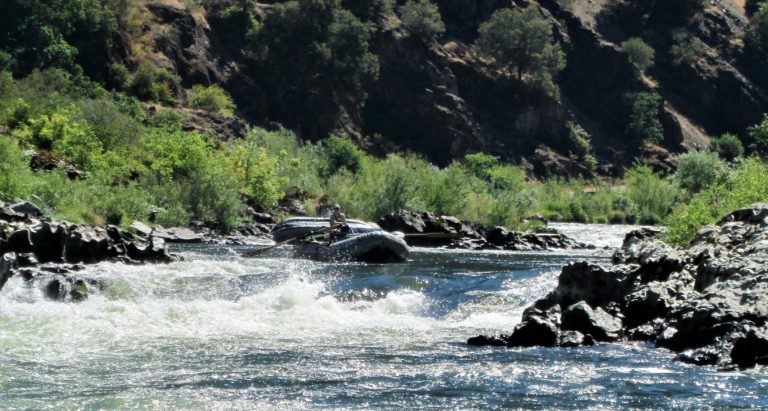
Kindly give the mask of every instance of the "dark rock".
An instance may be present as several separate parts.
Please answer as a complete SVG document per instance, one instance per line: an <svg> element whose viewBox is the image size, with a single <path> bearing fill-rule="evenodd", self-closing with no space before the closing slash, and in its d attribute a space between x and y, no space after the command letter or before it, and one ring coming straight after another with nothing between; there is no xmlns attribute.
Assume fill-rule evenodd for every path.
<svg viewBox="0 0 768 411"><path fill-rule="evenodd" d="M49 262L62 262L64 258L64 251L66 239L68 235L68 227L64 224L48 222L44 222L41 227L35 230L31 233L31 238L34 248L35 257L42 263Z"/></svg>
<svg viewBox="0 0 768 411"><path fill-rule="evenodd" d="M539 317L532 317L517 326L508 340L508 345L514 347L522 347L541 346L552 347L557 344L559 332L557 326L551 322Z"/></svg>
<svg viewBox="0 0 768 411"><path fill-rule="evenodd" d="M626 331L627 337L632 340L652 342L655 342L661 333L667 328L667 324L661 319L656 319L654 320Z"/></svg>
<svg viewBox="0 0 768 411"><path fill-rule="evenodd" d="M635 289L625 297L625 325L631 328L647 322L657 318L666 318L672 309L678 305L688 295L681 291L682 287L678 284L662 282L655 282L642 285Z"/></svg>
<svg viewBox="0 0 768 411"><path fill-rule="evenodd" d="M38 219L44 217L43 211L38 207L30 202L25 201L21 201L9 206L10 209L16 213L24 215L28 218L36 218Z"/></svg>
<svg viewBox="0 0 768 411"><path fill-rule="evenodd" d="M19 267L27 267L36 266L39 262L36 257L34 253L17 253L17 262Z"/></svg>
<svg viewBox="0 0 768 411"><path fill-rule="evenodd" d="M0 291L6 283L15 273L14 269L17 267L16 261L16 257L15 253L5 253L0 258Z"/></svg>
<svg viewBox="0 0 768 411"><path fill-rule="evenodd" d="M562 329L567 330L579 331L584 334L591 335L596 341L614 341L619 338L622 327L621 320L612 316L599 307L593 310L586 302L582 301L568 307L563 313L562 318Z"/></svg>
<svg viewBox="0 0 768 411"><path fill-rule="evenodd" d="M190 229L177 227L173 228L164 228L160 226L156 226L152 232L151 237L160 238L170 243L199 243L203 240L201 236Z"/></svg>
<svg viewBox="0 0 768 411"><path fill-rule="evenodd" d="M733 362L741 368L748 368L753 367L757 364L768 364L768 334L764 331L759 331L752 328L746 335L735 340L730 357Z"/></svg>
<svg viewBox="0 0 768 411"><path fill-rule="evenodd" d="M69 235L65 241L65 260L72 263L78 262L91 263L115 257L119 254L110 246L110 241L105 229L84 226L72 226Z"/></svg>
<svg viewBox="0 0 768 411"><path fill-rule="evenodd" d="M59 278L54 278L45 286L44 290L44 294L48 299L53 300L62 300L65 298L66 292L65 286Z"/></svg>
<svg viewBox="0 0 768 411"><path fill-rule="evenodd" d="M590 335L585 335L578 331L570 330L561 331L557 345L561 347L568 348L593 345L595 344L594 338Z"/></svg>
<svg viewBox="0 0 768 411"><path fill-rule="evenodd" d="M681 353L676 357L679 360L686 363L698 365L717 365L721 360L722 352L718 347L708 346L692 350L688 350Z"/></svg>
<svg viewBox="0 0 768 411"><path fill-rule="evenodd" d="M18 253L28 253L33 252L34 249L32 240L31 231L30 229L25 227L19 230L15 231L8 237L7 242L5 248L6 251L10 251Z"/></svg>
<svg viewBox="0 0 768 411"><path fill-rule="evenodd" d="M620 266L614 267L612 271L608 271L597 265L586 262L575 262L564 267L559 278L558 285L554 292L554 300L562 306L567 307L577 302L583 301L592 307L604 306L611 302L622 302L633 270Z"/></svg>
<svg viewBox="0 0 768 411"><path fill-rule="evenodd" d="M507 346L508 344L507 340L502 336L488 336L481 335L469 338L467 341L467 344L473 346Z"/></svg>

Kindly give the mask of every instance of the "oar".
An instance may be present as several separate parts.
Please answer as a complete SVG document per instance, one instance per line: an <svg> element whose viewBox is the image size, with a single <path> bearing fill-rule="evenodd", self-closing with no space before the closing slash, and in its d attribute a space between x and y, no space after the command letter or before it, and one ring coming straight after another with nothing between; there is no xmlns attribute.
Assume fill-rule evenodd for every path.
<svg viewBox="0 0 768 411"><path fill-rule="evenodd" d="M324 228L320 230L313 231L305 235L286 240L268 247L263 248L249 251L242 254L245 257L252 257L258 255L286 244L289 244L316 234L328 232L336 228L338 224L333 226Z"/></svg>

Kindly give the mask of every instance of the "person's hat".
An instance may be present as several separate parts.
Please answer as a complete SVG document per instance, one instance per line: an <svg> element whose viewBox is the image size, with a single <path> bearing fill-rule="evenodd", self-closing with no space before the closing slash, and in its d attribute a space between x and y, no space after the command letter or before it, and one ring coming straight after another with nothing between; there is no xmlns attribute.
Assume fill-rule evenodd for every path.
<svg viewBox="0 0 768 411"><path fill-rule="evenodd" d="M333 209L340 209L340 205L338 204L334 204L333 207Z"/></svg>

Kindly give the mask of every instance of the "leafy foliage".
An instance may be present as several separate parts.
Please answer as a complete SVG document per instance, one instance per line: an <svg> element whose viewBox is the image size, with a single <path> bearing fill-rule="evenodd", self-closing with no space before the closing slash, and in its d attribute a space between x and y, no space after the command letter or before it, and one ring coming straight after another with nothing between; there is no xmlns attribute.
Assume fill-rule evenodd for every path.
<svg viewBox="0 0 768 411"><path fill-rule="evenodd" d="M681 187L695 193L707 188L722 179L727 174L727 167L725 163L719 159L716 153L705 151L693 151L688 153L682 154L678 157L678 168L675 174L675 178Z"/></svg>
<svg viewBox="0 0 768 411"><path fill-rule="evenodd" d="M732 175L724 181L714 185L696 195L689 203L679 205L667 219L668 225L667 240L682 245L689 244L693 239L700 228L708 224L714 223L730 211L747 206L753 203L768 201L768 187L765 183L768 179L768 166L762 160L753 157L746 160L740 164Z"/></svg>
<svg viewBox="0 0 768 411"><path fill-rule="evenodd" d="M766 51L768 48L768 26L768 2L763 1L757 10L750 19L750 26L751 32L748 38L750 42Z"/></svg>
<svg viewBox="0 0 768 411"><path fill-rule="evenodd" d="M338 0L293 0L276 4L267 15L256 36L261 65L266 81L273 117L286 125L299 130L300 134L315 138L325 136L334 128L343 107L361 107L367 97L366 86L378 77L378 58L369 51L368 44L372 28L361 21L350 12L341 8Z"/></svg>
<svg viewBox="0 0 768 411"><path fill-rule="evenodd" d="M191 105L196 108L215 113L220 113L226 115L232 115L235 108L235 104L227 92L217 85L212 85L207 87L200 85L194 85L192 92Z"/></svg>
<svg viewBox="0 0 768 411"><path fill-rule="evenodd" d="M522 10L502 9L495 11L490 19L480 25L478 38L473 48L480 54L492 58L495 67L508 75L514 75L519 81L527 77L548 90L557 90L553 79L565 66L565 57L559 45L552 40L552 24L544 18L535 6L529 6Z"/></svg>
<svg viewBox="0 0 768 411"><path fill-rule="evenodd" d="M632 149L638 148L648 142L658 142L664 139L663 130L659 117L660 95L650 92L638 92L636 93L629 93L624 96L628 111L628 118L626 132L632 143Z"/></svg>
<svg viewBox="0 0 768 411"><path fill-rule="evenodd" d="M747 133L748 146L750 151L764 158L768 158L768 113L764 117L762 122L748 128Z"/></svg>
<svg viewBox="0 0 768 411"><path fill-rule="evenodd" d="M733 161L744 154L744 147L740 139L734 134L726 133L712 141L712 150L718 153L720 157L728 161Z"/></svg>
<svg viewBox="0 0 768 411"><path fill-rule="evenodd" d="M640 38L635 37L621 43L622 50L627 56L630 62L640 71L644 71L651 67L654 63L655 53L654 49L646 43Z"/></svg>
<svg viewBox="0 0 768 411"><path fill-rule="evenodd" d="M641 224L657 224L663 221L663 218L669 213L673 206L677 197L677 191L673 184L666 180L654 174L651 168L647 166L637 166L627 172L625 176L628 198L637 208L637 222Z"/></svg>
<svg viewBox="0 0 768 411"><path fill-rule="evenodd" d="M331 175L344 168L354 173L361 167L364 154L349 138L333 135L323 141L323 146L325 157L327 162L324 173L327 176Z"/></svg>
<svg viewBox="0 0 768 411"><path fill-rule="evenodd" d="M410 32L419 37L426 40L441 36L445 31L445 26L442 20L438 7L428 0L408 0L400 9L400 18L403 24Z"/></svg>
<svg viewBox="0 0 768 411"><path fill-rule="evenodd" d="M669 52L672 59L672 64L676 66L684 64L692 64L698 60L703 55L705 47L701 40L691 35L685 30L680 29L673 32L672 37L673 44L670 48Z"/></svg>

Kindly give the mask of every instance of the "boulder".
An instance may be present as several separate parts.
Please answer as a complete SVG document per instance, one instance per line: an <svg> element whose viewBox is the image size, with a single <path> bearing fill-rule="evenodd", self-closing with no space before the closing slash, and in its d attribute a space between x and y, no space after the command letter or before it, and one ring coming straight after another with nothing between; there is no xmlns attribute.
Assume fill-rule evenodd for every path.
<svg viewBox="0 0 768 411"><path fill-rule="evenodd" d="M582 346L594 345L595 341L591 335L585 335L578 331L570 330L562 330L560 333L558 342L557 344L559 347L570 348Z"/></svg>
<svg viewBox="0 0 768 411"><path fill-rule="evenodd" d="M735 340L730 356L732 362L742 368L749 368L759 364L768 364L768 334L763 330L759 331L752 328L746 335Z"/></svg>
<svg viewBox="0 0 768 411"><path fill-rule="evenodd" d="M587 262L576 262L568 265L563 268L559 278L557 287L552 298L562 307L567 307L577 302L583 301L593 307L604 306L612 302L623 302L624 295L632 278L632 268L623 266L616 266L611 270L606 270L598 265Z"/></svg>
<svg viewBox="0 0 768 411"><path fill-rule="evenodd" d="M507 346L508 344L505 336L488 336L480 335L478 336L469 338L467 341L467 344L473 346Z"/></svg>
<svg viewBox="0 0 768 411"><path fill-rule="evenodd" d="M44 217L43 211L38 207L30 202L26 201L20 201L8 206L9 209L18 214L24 215L27 218L36 218L38 219Z"/></svg>
<svg viewBox="0 0 768 411"><path fill-rule="evenodd" d="M512 334L508 339L508 345L514 347L526 347L539 346L552 347L557 345L559 334L557 326L551 322L541 317L531 317L518 325L514 330Z"/></svg>
<svg viewBox="0 0 768 411"><path fill-rule="evenodd" d="M203 240L202 236L187 228L173 227L175 228L164 228L160 226L156 226L151 234L151 237L160 238L169 243L199 243Z"/></svg>
<svg viewBox="0 0 768 411"><path fill-rule="evenodd" d="M562 329L577 331L583 334L592 336L596 341L614 341L619 338L622 328L622 323L620 319L612 316L599 307L593 310L586 302L582 301L570 306L563 312L562 319Z"/></svg>
<svg viewBox="0 0 768 411"><path fill-rule="evenodd" d="M5 253L0 258L0 291L5 284L15 273L14 268L17 266L16 261L16 257L15 253Z"/></svg>

